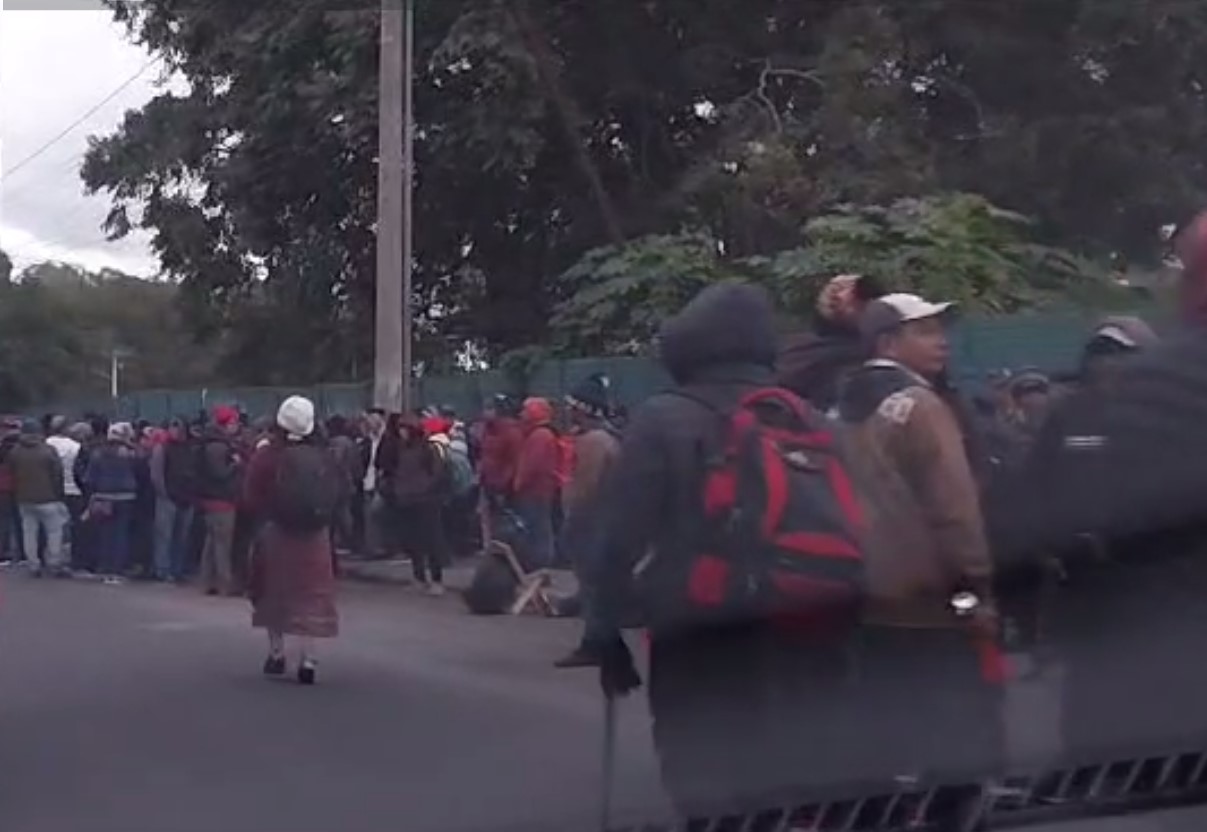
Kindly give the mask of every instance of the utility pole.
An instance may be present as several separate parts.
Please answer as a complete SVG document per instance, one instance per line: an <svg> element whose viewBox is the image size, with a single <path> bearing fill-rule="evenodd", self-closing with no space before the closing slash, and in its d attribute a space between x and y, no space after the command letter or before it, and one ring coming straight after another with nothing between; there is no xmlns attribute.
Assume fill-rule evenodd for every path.
<svg viewBox="0 0 1207 832"><path fill-rule="evenodd" d="M393 413L408 407L410 366L409 357L409 262L407 239L409 189L406 184L405 138L406 108L404 100L406 83L407 47L407 16L400 0L382 0L380 15L378 206L377 240L374 383L373 404Z"/></svg>
<svg viewBox="0 0 1207 832"><path fill-rule="evenodd" d="M413 369L413 268L414 262L413 239L413 201L415 168L414 159L415 127L414 108L415 10L416 0L402 0L404 8L403 34L403 96L404 118L402 206L403 204L402 325L403 336L402 357L404 372L402 378L402 410L409 414L414 411Z"/></svg>

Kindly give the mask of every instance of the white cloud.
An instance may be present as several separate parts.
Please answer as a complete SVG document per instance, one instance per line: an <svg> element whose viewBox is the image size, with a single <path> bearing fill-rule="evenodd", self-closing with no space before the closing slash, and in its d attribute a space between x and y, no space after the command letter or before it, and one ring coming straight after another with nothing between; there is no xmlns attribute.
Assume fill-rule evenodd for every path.
<svg viewBox="0 0 1207 832"><path fill-rule="evenodd" d="M0 170L11 170L117 89L147 64L150 56L124 39L123 30L113 23L111 14L88 0L51 0L44 2L0 0ZM0 245L19 265L46 259L76 263L92 269L107 267L147 276L158 271L143 234L115 243L108 243L101 227L110 205L105 194L86 197L77 172L90 135L106 134L116 128L127 110L139 107L156 94L157 71L151 68L59 141L10 176L0 177Z"/></svg>

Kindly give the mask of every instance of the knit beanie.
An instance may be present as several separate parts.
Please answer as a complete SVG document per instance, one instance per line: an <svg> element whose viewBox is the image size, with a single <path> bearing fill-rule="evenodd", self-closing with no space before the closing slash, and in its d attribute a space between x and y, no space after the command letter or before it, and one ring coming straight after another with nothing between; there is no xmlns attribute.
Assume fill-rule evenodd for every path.
<svg viewBox="0 0 1207 832"><path fill-rule="evenodd" d="M309 399L299 396L292 396L285 400L280 407L277 417L277 425L292 438L298 439L308 437L313 433L315 426L315 409L313 404Z"/></svg>

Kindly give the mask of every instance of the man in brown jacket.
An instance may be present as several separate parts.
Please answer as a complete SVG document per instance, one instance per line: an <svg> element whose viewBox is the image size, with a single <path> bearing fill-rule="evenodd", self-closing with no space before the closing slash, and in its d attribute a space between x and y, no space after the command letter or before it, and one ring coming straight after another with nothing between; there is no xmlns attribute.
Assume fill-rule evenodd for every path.
<svg viewBox="0 0 1207 832"><path fill-rule="evenodd" d="M996 615L992 596L992 567L974 478L956 416L932 386L946 368L948 352L944 321L953 304L932 303L910 294L890 294L870 303L862 316L861 331L874 357L849 378L839 402L852 469L868 505L869 535L867 549L869 593L861 702L871 717L882 715L880 744L894 775L987 775L998 764L1000 725L997 691Z"/></svg>

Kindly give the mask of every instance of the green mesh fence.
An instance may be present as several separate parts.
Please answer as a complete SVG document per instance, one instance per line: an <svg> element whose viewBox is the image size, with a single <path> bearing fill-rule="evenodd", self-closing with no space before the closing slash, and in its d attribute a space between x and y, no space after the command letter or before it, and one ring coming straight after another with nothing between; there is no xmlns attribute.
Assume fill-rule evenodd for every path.
<svg viewBox="0 0 1207 832"><path fill-rule="evenodd" d="M1100 313L1071 311L965 320L956 324L952 332L953 376L965 386L978 386L989 371L1005 368L1035 367L1054 374L1074 370L1081 346ZM450 405L463 414L474 414L496 393L526 394L561 399L575 383L593 373L603 372L609 375L617 401L630 407L671 383L662 368L653 360L642 358L598 357L545 362L528 380L525 390L515 390L515 383L498 371L420 378L416 384L416 401L422 405ZM357 413L369 405L372 387L367 383L291 388L214 388L203 390L152 390L123 395L115 401L105 398L53 403L28 409L29 413L62 413L73 416L93 411L129 420L144 419L158 424L174 416L193 416L218 404L236 405L254 417L274 413L283 399L296 393L313 399L322 415Z"/></svg>

